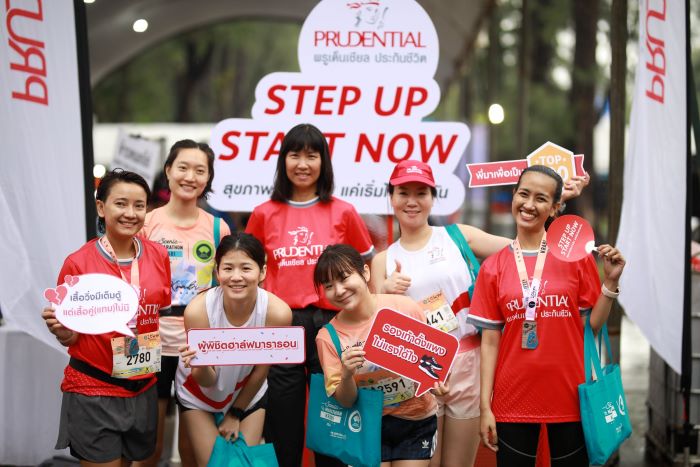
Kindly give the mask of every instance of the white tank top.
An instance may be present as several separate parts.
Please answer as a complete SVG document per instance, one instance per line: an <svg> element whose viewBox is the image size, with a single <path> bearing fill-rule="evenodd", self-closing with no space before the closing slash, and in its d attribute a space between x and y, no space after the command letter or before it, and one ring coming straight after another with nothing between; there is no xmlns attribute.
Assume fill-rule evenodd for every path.
<svg viewBox="0 0 700 467"><path fill-rule="evenodd" d="M216 366L216 380L215 384L207 388L199 386L192 377L190 369L184 367L180 359L176 375L176 388L178 400L186 407L211 412L226 412L230 407L243 387L254 366L248 365ZM205 300L207 314L211 328L232 328L261 327L265 326L268 304L268 293L264 290L258 287L256 303L253 311L247 322L239 327L231 325L225 314L223 304L223 293L220 286L207 290ZM264 381L260 389L251 401L246 410L250 408L261 399L267 389L267 381Z"/></svg>
<svg viewBox="0 0 700 467"><path fill-rule="evenodd" d="M398 240L388 247L386 257L386 273L389 277L396 268L395 259L401 263L401 273L411 277L411 285L405 293L424 307L429 324L455 335L458 339L477 333L476 328L467 322L470 302L468 292L472 282L468 267L458 248L444 227L432 227L432 236L420 250L410 251L403 248ZM453 320L450 315L450 311L454 316Z"/></svg>

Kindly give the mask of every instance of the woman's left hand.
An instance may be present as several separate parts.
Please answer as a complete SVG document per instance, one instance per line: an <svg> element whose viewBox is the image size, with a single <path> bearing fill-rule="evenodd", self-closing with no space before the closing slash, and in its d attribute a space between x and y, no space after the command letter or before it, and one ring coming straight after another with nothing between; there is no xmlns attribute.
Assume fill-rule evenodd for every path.
<svg viewBox="0 0 700 467"><path fill-rule="evenodd" d="M238 437L239 430L240 426L240 420L232 415L227 413L221 423L218 427L219 433L225 440L229 441L235 441Z"/></svg>
<svg viewBox="0 0 700 467"><path fill-rule="evenodd" d="M598 255L603 261L604 279L615 283L616 284L620 277L626 263L624 258L618 249L607 244L597 246Z"/></svg>

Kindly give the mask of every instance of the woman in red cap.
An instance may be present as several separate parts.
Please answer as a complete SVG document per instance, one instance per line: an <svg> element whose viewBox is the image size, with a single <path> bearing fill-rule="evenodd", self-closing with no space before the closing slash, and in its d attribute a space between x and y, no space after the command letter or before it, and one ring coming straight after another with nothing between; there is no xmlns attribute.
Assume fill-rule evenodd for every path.
<svg viewBox="0 0 700 467"><path fill-rule="evenodd" d="M429 324L459 338L460 345L451 373L449 394L438 398L438 447L430 465L470 466L474 463L479 441L479 394L480 338L477 328L466 322L476 276L471 272L476 265L469 264L445 227L431 226L428 221L437 193L435 180L430 166L420 161L406 160L396 165L389 182L390 202L400 227L401 237L385 251L376 255L372 262L372 286L377 293L406 294L423 305ZM489 234L473 226L459 224L457 235L461 234L469 248L481 259L499 251L510 243L510 239ZM576 177L565 186L563 198L577 197L588 178Z"/></svg>

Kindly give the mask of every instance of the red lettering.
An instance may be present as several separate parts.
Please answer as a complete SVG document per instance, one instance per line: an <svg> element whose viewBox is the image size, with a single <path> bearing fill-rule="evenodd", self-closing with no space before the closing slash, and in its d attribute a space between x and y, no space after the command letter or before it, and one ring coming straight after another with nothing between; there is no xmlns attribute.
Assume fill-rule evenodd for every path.
<svg viewBox="0 0 700 467"><path fill-rule="evenodd" d="M287 86L283 85L276 85L268 88L268 98L277 104L277 108L266 108L264 111L265 114L272 115L278 114L284 110L285 105L284 100L276 95L276 91L286 91Z"/></svg>
<svg viewBox="0 0 700 467"><path fill-rule="evenodd" d="M316 46L322 41L325 36L325 32L316 30L314 34L314 46Z"/></svg>
<svg viewBox="0 0 700 467"><path fill-rule="evenodd" d="M314 113L317 115L331 115L333 110L327 109L321 109L322 104L334 102L332 97L326 97L325 95L327 91L335 91L337 88L337 86L319 86Z"/></svg>
<svg viewBox="0 0 700 467"><path fill-rule="evenodd" d="M220 154L219 157L220 160L232 160L236 158L239 152L239 147L230 139L233 137L240 137L241 133L237 131L229 131L224 134L221 141L223 145L230 149L232 151L228 154Z"/></svg>
<svg viewBox="0 0 700 467"><path fill-rule="evenodd" d="M659 75L655 75L652 77L651 88L646 90L646 96L662 104L664 103L665 88L663 79Z"/></svg>
<svg viewBox="0 0 700 467"><path fill-rule="evenodd" d="M41 79L32 75L33 76L28 76L25 82L25 93L16 92L12 91L12 97L16 99L20 99L45 105L48 105L48 91L45 82ZM37 85L42 94L32 94L32 85Z"/></svg>
<svg viewBox="0 0 700 467"><path fill-rule="evenodd" d="M416 107L421 105L427 101L428 93L426 89L421 87L410 87L408 93L406 107L404 115L409 116L411 112L412 107ZM419 97L415 96L419 95Z"/></svg>
<svg viewBox="0 0 700 467"><path fill-rule="evenodd" d="M24 62L23 64L11 63L11 69L23 72L41 75L42 76L46 76L46 62L42 50L35 47L29 47L23 51L14 41L10 40L9 41L10 46L22 57ZM30 60L31 56L37 57L40 63L37 68L30 65Z"/></svg>
<svg viewBox="0 0 700 467"><path fill-rule="evenodd" d="M374 162L379 162L384 139L384 134L380 134L378 139L377 146L373 147L366 134L362 133L359 135L357 149L355 157L355 162L361 162L362 153L365 148Z"/></svg>
<svg viewBox="0 0 700 467"><path fill-rule="evenodd" d="M391 109L387 110L382 109L382 105L384 89L384 86L379 86L377 89L377 93L375 101L375 112L380 116L388 116L394 114L398 109L400 102L403 87L398 87L394 96L394 101Z"/></svg>
<svg viewBox="0 0 700 467"><path fill-rule="evenodd" d="M279 155L280 150L282 141L284 137L284 132L278 132L269 147L263 159L265 161L269 160L271 156L275 155Z"/></svg>
<svg viewBox="0 0 700 467"><path fill-rule="evenodd" d="M345 107L352 105L358 102L361 96L361 92L359 88L354 86L348 86L342 88L339 106L339 115L343 115L345 111ZM352 97L348 97L352 91L353 95Z"/></svg>
<svg viewBox="0 0 700 467"><path fill-rule="evenodd" d="M15 16L24 17L37 21L43 21L42 0L37 0L37 11L33 12L17 8L10 8L9 0L6 0L6 9L8 12L6 19L6 25L10 38L15 41L43 49L45 46L44 42L32 39L25 38L16 34L12 26L12 21Z"/></svg>
<svg viewBox="0 0 700 467"><path fill-rule="evenodd" d="M456 134L451 136L447 148L443 148L443 135L436 135L430 147L427 146L427 136L422 133L419 137L419 142L422 159L424 163L429 163L434 151L437 151L439 163L444 164L458 138Z"/></svg>
<svg viewBox="0 0 700 467"><path fill-rule="evenodd" d="M314 86L310 85L293 85L290 89L298 92L298 97L297 104L295 112L297 114L301 114L303 105L304 98L306 91L314 90Z"/></svg>
<svg viewBox="0 0 700 467"><path fill-rule="evenodd" d="M269 135L269 132L246 132L244 136L248 136L252 137L251 149L250 153L249 160L255 160L257 149L258 144L260 137L264 137Z"/></svg>
<svg viewBox="0 0 700 467"><path fill-rule="evenodd" d="M653 72L665 76L665 54L663 46L655 47L652 49L650 41L646 40L646 44L649 52L651 56L651 61L647 61L646 68ZM657 57L660 57L660 62L661 63L657 64Z"/></svg>
<svg viewBox="0 0 700 467"><path fill-rule="evenodd" d="M412 137L408 134L404 133L400 133L393 137L389 144L388 149L388 157L392 162L396 163L400 162L409 158L413 152L414 142ZM396 154L396 146L401 140L405 141L406 148L402 157Z"/></svg>

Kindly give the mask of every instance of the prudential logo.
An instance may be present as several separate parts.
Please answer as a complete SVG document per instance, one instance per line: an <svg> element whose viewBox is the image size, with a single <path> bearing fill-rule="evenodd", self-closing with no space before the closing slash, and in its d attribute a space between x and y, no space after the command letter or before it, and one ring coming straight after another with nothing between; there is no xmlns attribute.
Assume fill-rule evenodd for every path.
<svg viewBox="0 0 700 467"><path fill-rule="evenodd" d="M359 411L355 410L350 415L348 419L348 427L351 431L356 433L361 431L362 427L362 419L361 415Z"/></svg>

